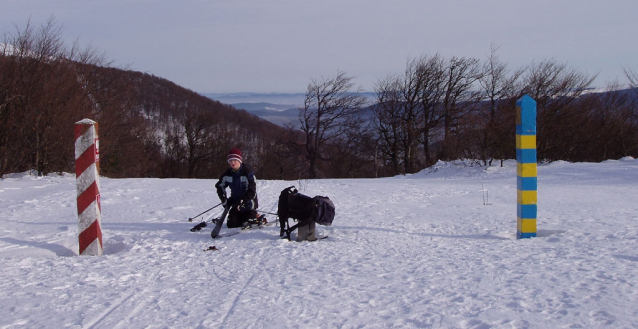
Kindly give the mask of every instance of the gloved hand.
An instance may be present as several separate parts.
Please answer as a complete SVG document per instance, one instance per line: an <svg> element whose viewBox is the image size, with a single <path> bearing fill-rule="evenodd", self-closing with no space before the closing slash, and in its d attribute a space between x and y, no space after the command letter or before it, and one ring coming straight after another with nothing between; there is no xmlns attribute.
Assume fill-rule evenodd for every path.
<svg viewBox="0 0 638 329"><path fill-rule="evenodd" d="M223 196L223 197L220 198L221 203L224 208L227 204L227 198Z"/></svg>
<svg viewBox="0 0 638 329"><path fill-rule="evenodd" d="M239 210L252 210L254 206L253 202L252 200L246 201L242 200L240 203L239 208Z"/></svg>

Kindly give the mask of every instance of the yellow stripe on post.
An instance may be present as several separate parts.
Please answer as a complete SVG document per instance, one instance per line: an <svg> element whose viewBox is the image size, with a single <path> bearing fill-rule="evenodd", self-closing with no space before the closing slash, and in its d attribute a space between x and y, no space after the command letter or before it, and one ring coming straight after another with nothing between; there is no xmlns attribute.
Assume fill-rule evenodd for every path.
<svg viewBox="0 0 638 329"><path fill-rule="evenodd" d="M518 190L517 193L517 197L518 203L525 205L528 205L537 204L537 191L535 190L526 191Z"/></svg>
<svg viewBox="0 0 638 329"><path fill-rule="evenodd" d="M517 133L516 138L516 148L521 149L535 149L536 147L536 135L518 135Z"/></svg>
<svg viewBox="0 0 638 329"><path fill-rule="evenodd" d="M525 219L517 218L517 229L519 232L526 233L535 233L537 232L537 228L536 219Z"/></svg>
<svg viewBox="0 0 638 329"><path fill-rule="evenodd" d="M517 175L521 177L537 177L537 164L535 163L517 163Z"/></svg>

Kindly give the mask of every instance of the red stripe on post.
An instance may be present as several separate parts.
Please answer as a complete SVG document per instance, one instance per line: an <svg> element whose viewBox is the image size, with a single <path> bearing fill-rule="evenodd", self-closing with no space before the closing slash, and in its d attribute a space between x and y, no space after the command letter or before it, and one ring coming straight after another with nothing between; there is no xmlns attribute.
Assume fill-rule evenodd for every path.
<svg viewBox="0 0 638 329"><path fill-rule="evenodd" d="M92 127L92 125L84 124L76 124L74 129L75 137L76 140L83 135L86 131Z"/></svg>
<svg viewBox="0 0 638 329"><path fill-rule="evenodd" d="M74 130L75 136L75 158L77 201L77 208L79 219L79 250L81 255L102 255L102 236L100 224L101 214L101 209L99 191L99 156L98 152L99 148L97 132L97 123L89 119L84 119L76 123ZM99 243L96 249L92 247L95 243Z"/></svg>
<svg viewBox="0 0 638 329"><path fill-rule="evenodd" d="M77 197L77 201L78 215L82 214L82 212L94 202L98 199L99 192L97 184L94 180L91 185Z"/></svg>
<svg viewBox="0 0 638 329"><path fill-rule="evenodd" d="M95 220L90 226L79 234L79 253L82 254L87 247L96 239L98 239L100 248L102 248L102 235L100 226L98 220Z"/></svg>
<svg viewBox="0 0 638 329"><path fill-rule="evenodd" d="M76 168L76 177L78 177L89 167L94 163L95 163L95 144L92 144L89 148L87 148L83 154L77 159L76 160L75 164Z"/></svg>

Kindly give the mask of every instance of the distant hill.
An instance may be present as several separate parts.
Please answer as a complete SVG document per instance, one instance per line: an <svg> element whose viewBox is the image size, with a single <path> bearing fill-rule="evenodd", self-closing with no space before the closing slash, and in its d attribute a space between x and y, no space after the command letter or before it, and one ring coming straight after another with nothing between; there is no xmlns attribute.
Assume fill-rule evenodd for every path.
<svg viewBox="0 0 638 329"><path fill-rule="evenodd" d="M233 103L232 106L239 110L243 110L264 120L266 120L277 125L282 126L291 122L291 121L295 122L298 118L299 110L297 106L289 105L276 104L260 102L261 103Z"/></svg>
<svg viewBox="0 0 638 329"><path fill-rule="evenodd" d="M264 103L276 104L294 107L303 105L305 97L305 93L258 93L244 92L242 93L206 93L202 95L226 104Z"/></svg>
<svg viewBox="0 0 638 329"><path fill-rule="evenodd" d="M297 123L299 111L299 107L303 107L305 97L305 93L247 93L207 93L202 95L225 104L231 105L235 108L245 111L260 118L281 126L289 122ZM375 94L370 92L364 92L363 95L367 97L370 101L374 100Z"/></svg>
<svg viewBox="0 0 638 329"><path fill-rule="evenodd" d="M264 102L259 102L257 103L231 103L232 106L238 109L243 109L249 112L262 111L266 111L281 112L292 109L297 109L298 106L287 104L276 104Z"/></svg>
<svg viewBox="0 0 638 329"><path fill-rule="evenodd" d="M281 126L292 121L296 121L298 117L298 108L303 105L305 94L301 93L209 93L201 95L219 102L230 105L239 110L243 110L262 119Z"/></svg>

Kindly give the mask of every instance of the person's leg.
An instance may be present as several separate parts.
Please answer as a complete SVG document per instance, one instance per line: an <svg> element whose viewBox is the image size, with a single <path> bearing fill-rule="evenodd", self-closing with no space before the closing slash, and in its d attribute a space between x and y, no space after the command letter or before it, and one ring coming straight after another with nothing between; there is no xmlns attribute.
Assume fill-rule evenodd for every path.
<svg viewBox="0 0 638 329"><path fill-rule="evenodd" d="M257 212L254 210L246 210L242 211L238 211L236 216L237 218L238 225L241 226L245 225L248 221L253 220L258 217L257 216Z"/></svg>
<svg viewBox="0 0 638 329"><path fill-rule="evenodd" d="M299 226L297 229L297 237L296 241L298 242L305 241L316 241L315 228L316 222L312 221L308 224Z"/></svg>
<svg viewBox="0 0 638 329"><path fill-rule="evenodd" d="M239 212L238 211L234 206L229 212L228 216L227 225L228 228L232 228L241 227L242 225L241 217Z"/></svg>
<svg viewBox="0 0 638 329"><path fill-rule="evenodd" d="M306 239L309 241L313 241L317 240L315 233L316 232L315 229L316 223L313 221L311 221L308 226L308 233L309 233Z"/></svg>
<svg viewBox="0 0 638 329"><path fill-rule="evenodd" d="M309 224L305 224L307 225L302 225L297 227L297 236L296 241L299 242L306 241L306 237L307 237L309 233L308 234L309 228Z"/></svg>

